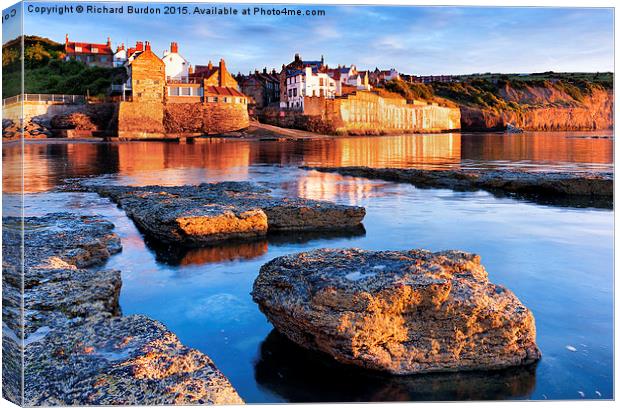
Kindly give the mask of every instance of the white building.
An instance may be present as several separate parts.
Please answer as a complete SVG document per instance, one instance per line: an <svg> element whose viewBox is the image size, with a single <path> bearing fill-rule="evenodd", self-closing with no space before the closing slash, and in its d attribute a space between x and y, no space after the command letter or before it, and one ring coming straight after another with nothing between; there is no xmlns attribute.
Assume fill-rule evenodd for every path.
<svg viewBox="0 0 620 408"><path fill-rule="evenodd" d="M189 75L189 62L178 53L178 44L175 42L171 42L170 51L164 51L162 59L165 64L165 70L166 80L169 81L187 82Z"/></svg>
<svg viewBox="0 0 620 408"><path fill-rule="evenodd" d="M118 46L116 51L113 56L113 66L116 67L122 67L125 63L127 60L127 51L125 48L124 44L120 44L122 45Z"/></svg>
<svg viewBox="0 0 620 408"><path fill-rule="evenodd" d="M330 77L327 73L319 72L311 67L307 67L302 70L294 71L287 76L286 85L288 102L282 102L280 107L284 108L304 110L304 97L318 97L333 98L338 95L337 90L336 81Z"/></svg>

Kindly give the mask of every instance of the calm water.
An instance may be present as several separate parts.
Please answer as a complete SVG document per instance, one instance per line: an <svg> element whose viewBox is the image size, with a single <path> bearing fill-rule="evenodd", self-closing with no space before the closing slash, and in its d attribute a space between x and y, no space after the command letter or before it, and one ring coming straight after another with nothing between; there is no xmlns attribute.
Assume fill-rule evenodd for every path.
<svg viewBox="0 0 620 408"><path fill-rule="evenodd" d="M538 205L528 201L495 197L485 192L457 192L441 189L420 189L407 185L299 170L298 165L356 165L431 168L457 167L550 169L605 170L612 169L613 141L598 134L574 133L507 135L487 134L465 135L460 134L337 139L289 142L260 142L215 140L193 145L147 142L111 144L34 144L25 146L24 169L27 179L26 214L31 215L61 210L104 215L114 223L123 242L123 252L111 258L106 266L123 271L121 302L124 314L141 313L162 321L186 344L207 353L230 379L246 402L323 401L375 401L453 399L502 399L613 398L613 212L609 210ZM492 281L509 287L535 315L542 360L534 367L487 373L399 377L388 377L343 367L315 353L304 351L274 332L249 295L260 265L277 256L315 248L353 246L372 250L423 248L432 250L459 249L479 253ZM131 221L109 201L93 194L53 192L65 179L89 177L95 183L147 185L152 184L174 185L226 180L250 180L272 186L278 193L366 206L365 232L352 236L299 234L274 236L262 241L187 251L157 247L144 240ZM4 191L20 191L14 170L19 163L13 156L17 148L4 148Z"/></svg>

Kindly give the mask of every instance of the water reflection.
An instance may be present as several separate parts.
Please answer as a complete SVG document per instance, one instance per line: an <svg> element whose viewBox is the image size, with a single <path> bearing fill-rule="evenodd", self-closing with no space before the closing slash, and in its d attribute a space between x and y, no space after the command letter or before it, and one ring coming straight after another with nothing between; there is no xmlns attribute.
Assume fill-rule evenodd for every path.
<svg viewBox="0 0 620 408"><path fill-rule="evenodd" d="M409 376L392 376L367 371L337 363L327 355L306 350L286 338L274 329L261 344L258 358L255 364L255 378L259 386L291 402L340 402L436 401L512 399L528 398L533 393L536 377L536 369L535 365L497 371L436 374Z"/></svg>
<svg viewBox="0 0 620 408"><path fill-rule="evenodd" d="M393 167L412 167L429 169L463 167L546 167L594 170L611 170L613 158L613 139L579 137L583 132L531 133L511 135L495 134L452 134L369 137L350 137L282 142L214 139L194 144L185 144L158 142L85 143L32 142L24 146L25 192L47 191L68 178L89 177L106 174L114 174L133 184L187 184L189 178L209 179L213 174L231 173L231 178L240 179L247 177L248 166L256 164ZM3 145L4 171L3 182L5 192L19 192L21 187L20 177L21 167L19 144ZM320 198L320 179L314 184L300 186L307 191L316 191ZM165 178L160 174L166 169Z"/></svg>
<svg viewBox="0 0 620 408"><path fill-rule="evenodd" d="M313 240L328 240L345 238L362 237L366 232L362 224L353 228L340 231L318 231L296 232L277 232L250 242L228 242L201 248L184 248L178 245L165 245L145 236L145 242L148 248L155 252L156 260L165 264L177 266L200 265L238 260L250 260L266 254L270 246L278 246L307 243Z"/></svg>

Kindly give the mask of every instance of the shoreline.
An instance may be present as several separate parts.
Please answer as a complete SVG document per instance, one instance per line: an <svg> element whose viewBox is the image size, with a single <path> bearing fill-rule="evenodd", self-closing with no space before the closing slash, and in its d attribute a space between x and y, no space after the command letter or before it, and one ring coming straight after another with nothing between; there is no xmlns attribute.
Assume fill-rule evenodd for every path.
<svg viewBox="0 0 620 408"><path fill-rule="evenodd" d="M394 133L384 134L352 134L340 135L315 133L297 129L285 128L257 122L253 122L247 129L215 135L205 135L185 139L177 137L154 139L140 139L124 140L117 137L92 137L70 138L30 138L6 140L1 141L3 145L8 147L19 144L23 139L24 144L31 145L79 143L111 143L144 142L196 143L203 143L212 139L229 140L282 142L286 141L307 140L339 139L346 138L404 136L443 135L449 134L472 135L524 136L541 133L562 135L566 133L584 133L584 136L563 136L575 139L586 138L611 140L615 139L613 129L573 131L569 130L545 131L525 131L518 134L501 131L465 131L459 130L439 132Z"/></svg>

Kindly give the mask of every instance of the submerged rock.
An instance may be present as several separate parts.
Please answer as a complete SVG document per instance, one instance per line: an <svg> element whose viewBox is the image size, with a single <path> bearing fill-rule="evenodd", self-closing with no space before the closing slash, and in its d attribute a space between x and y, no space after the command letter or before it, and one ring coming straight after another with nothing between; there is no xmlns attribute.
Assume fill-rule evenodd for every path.
<svg viewBox="0 0 620 408"><path fill-rule="evenodd" d="M3 361L5 396L28 405L92 405L198 403L234 404L243 402L226 378L206 355L182 345L177 338L160 323L143 316L120 316L119 296L121 281L120 271L96 267L121 250L120 238L113 232L114 225L97 216L81 216L65 213L55 213L40 217L30 217L22 218L3 217L3 332L3 352L15 360L13 365ZM21 399L21 362L22 351L24 356L24 400ZM24 238L24 274L20 269L22 233ZM24 314L20 313L23 287Z"/></svg>
<svg viewBox="0 0 620 408"><path fill-rule="evenodd" d="M155 238L165 243L179 243L190 246L198 246L231 239L250 239L266 235L270 231L295 231L336 230L358 227L366 213L364 207L355 207L299 198L278 198L269 194L271 191L246 182L224 182L217 183L170 187L157 186L135 187L95 187L95 191L117 203L139 227Z"/></svg>
<svg viewBox="0 0 620 408"><path fill-rule="evenodd" d="M534 318L513 293L501 286L490 283L477 255L454 251L432 253L424 250L374 252L357 249L323 249L276 258L262 266L251 295L261 310L279 331L302 346L328 353L338 361L395 374L405 374L497 369L529 364L541 357L535 341L536 334Z"/></svg>
<svg viewBox="0 0 620 408"><path fill-rule="evenodd" d="M349 176L362 177L409 183L422 188L448 188L458 190L477 190L500 191L528 196L584 197L598 199L612 204L613 198L613 172L586 173L582 172L530 172L510 170L473 170L469 169L451 170L430 170L387 168L349 167L301 167L310 170L315 170L323 172L333 172Z"/></svg>

